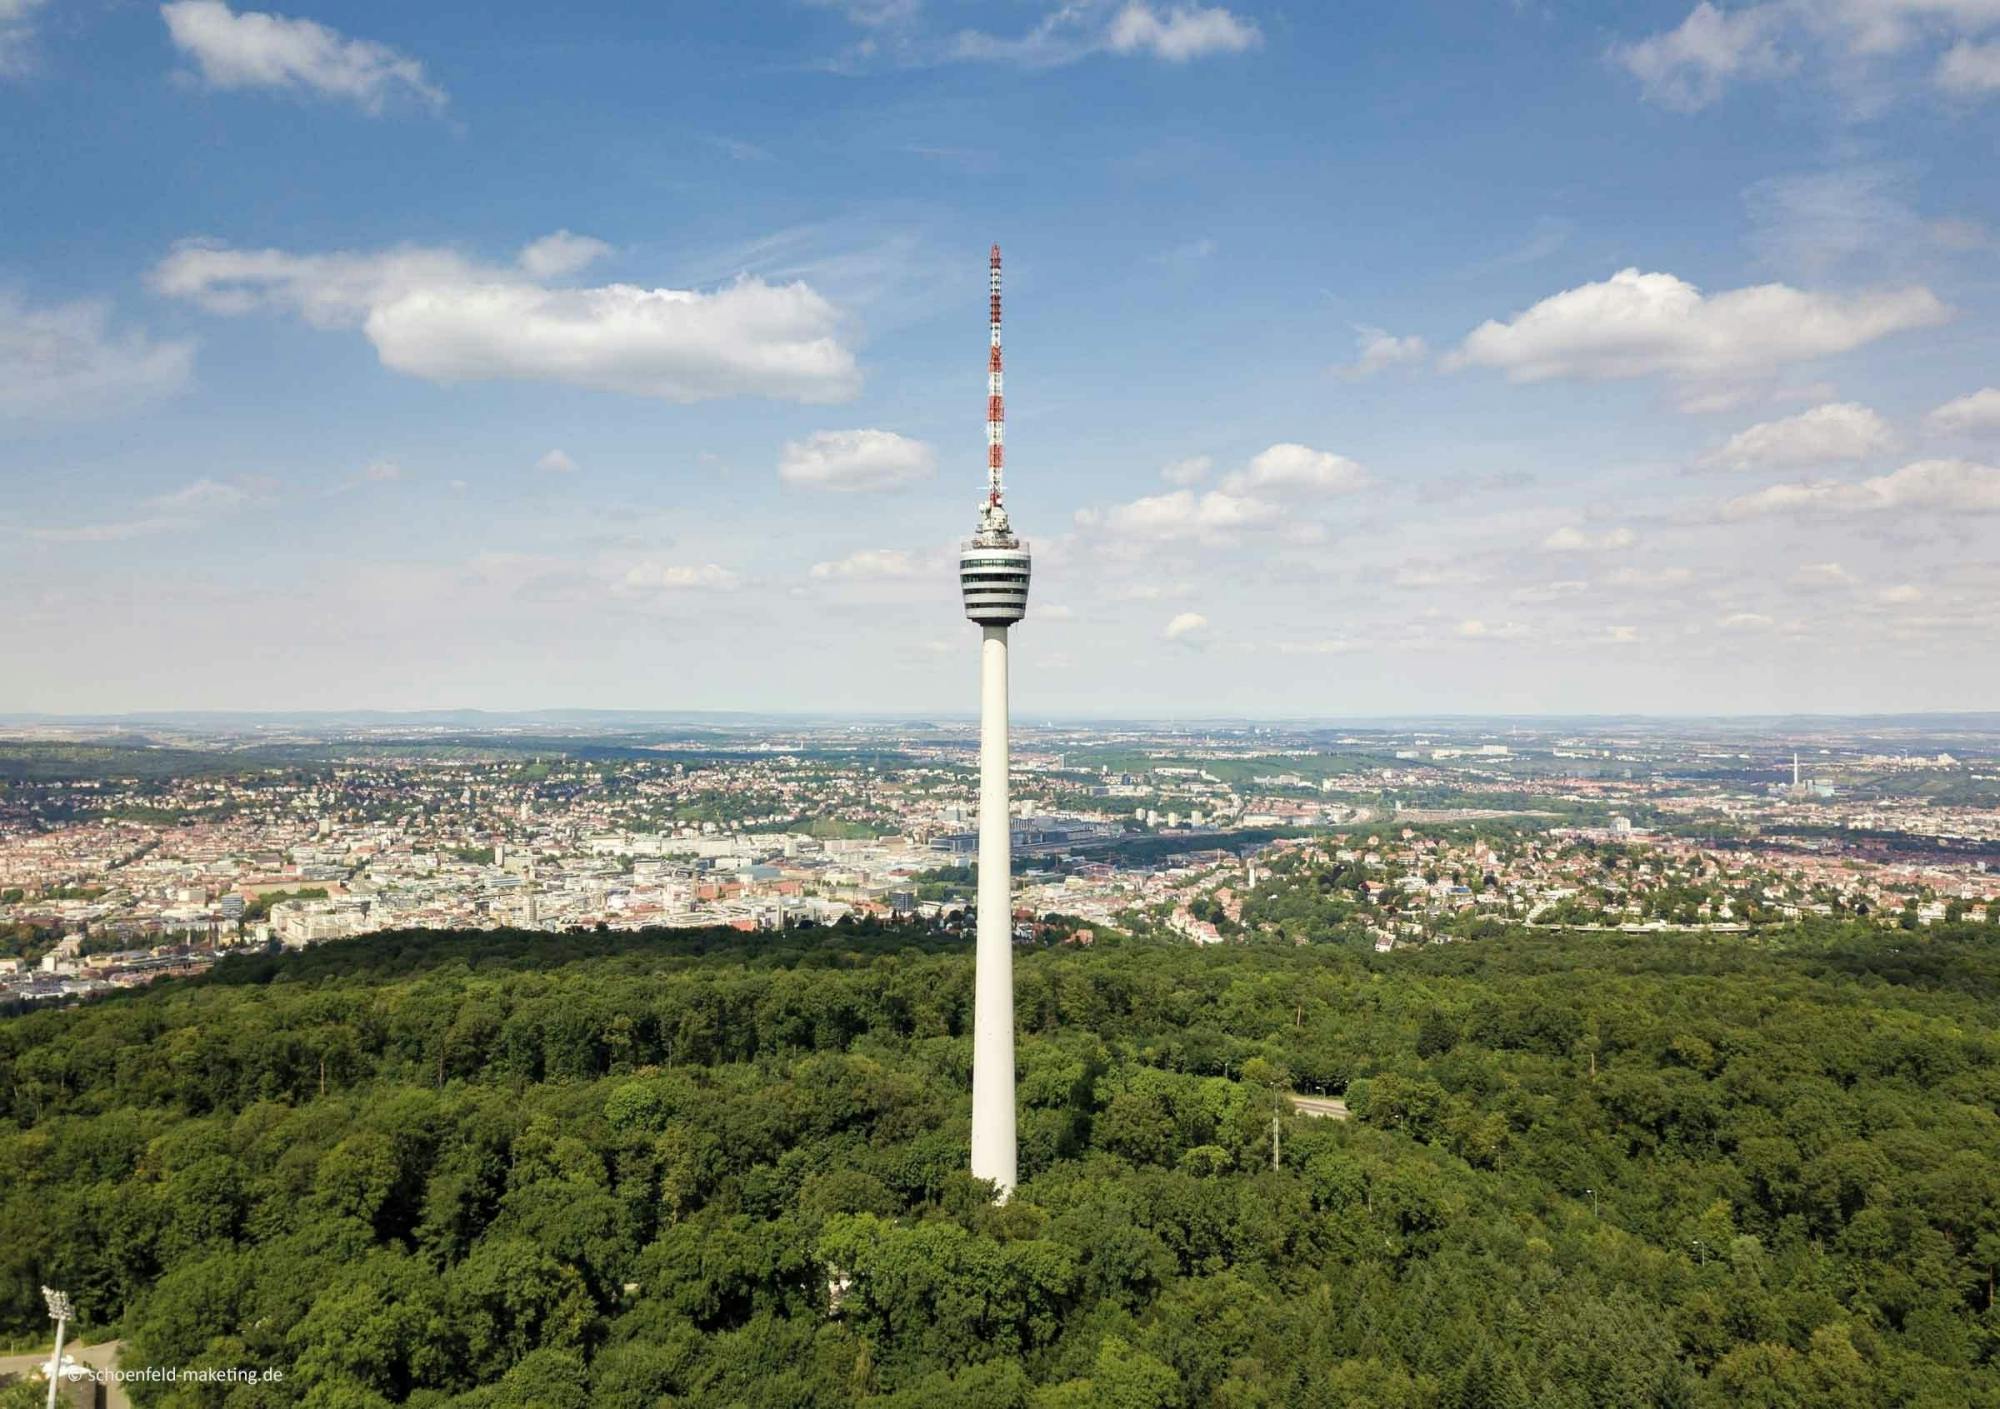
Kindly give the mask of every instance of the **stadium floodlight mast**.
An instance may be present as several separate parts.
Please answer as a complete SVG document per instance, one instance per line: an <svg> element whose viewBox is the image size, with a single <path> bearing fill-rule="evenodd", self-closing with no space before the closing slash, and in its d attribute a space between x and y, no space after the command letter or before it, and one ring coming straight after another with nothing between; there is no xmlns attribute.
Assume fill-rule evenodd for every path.
<svg viewBox="0 0 2000 1409"><path fill-rule="evenodd" d="M1001 339L1001 252L996 243L990 251L989 291L988 484L976 534L962 546L960 576L966 616L981 627L981 727L973 1080L970 1173L994 1184L1002 1201L1011 1193L1017 1178L1009 781L1008 627L1025 616L1030 575L1029 547L1014 535L1004 504L1004 411Z"/></svg>
<svg viewBox="0 0 2000 1409"><path fill-rule="evenodd" d="M47 1409L56 1409L59 1382L61 1377L63 1349L67 1323L73 1316L73 1305L67 1293L43 1286L41 1290L46 1302L49 1316L57 1324L54 1352L48 1367L48 1386Z"/></svg>

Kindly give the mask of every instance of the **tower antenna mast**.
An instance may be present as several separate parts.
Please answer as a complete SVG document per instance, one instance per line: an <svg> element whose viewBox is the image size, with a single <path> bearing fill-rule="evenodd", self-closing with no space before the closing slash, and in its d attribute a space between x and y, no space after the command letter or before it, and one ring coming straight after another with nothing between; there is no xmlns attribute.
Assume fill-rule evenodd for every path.
<svg viewBox="0 0 2000 1409"><path fill-rule="evenodd" d="M988 495L981 521L981 530L1007 534L1009 526L1004 506L1005 432L1004 371L1002 344L1002 272L1000 247L995 242L989 253L989 334L987 424L988 460Z"/></svg>

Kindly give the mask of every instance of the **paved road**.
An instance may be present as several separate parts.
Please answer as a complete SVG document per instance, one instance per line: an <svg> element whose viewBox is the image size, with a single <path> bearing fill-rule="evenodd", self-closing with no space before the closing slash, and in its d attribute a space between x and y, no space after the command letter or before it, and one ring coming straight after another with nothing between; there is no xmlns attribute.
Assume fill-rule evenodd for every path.
<svg viewBox="0 0 2000 1409"><path fill-rule="evenodd" d="M114 1363L122 1347L122 1341L109 1341L87 1346L65 1345L65 1357L98 1368L107 1367ZM49 1349L36 1353L0 1358L0 1376L16 1375L26 1377L35 1376L48 1359ZM121 1384L114 1381L106 1386L106 1403L109 1409L131 1409L131 1403Z"/></svg>
<svg viewBox="0 0 2000 1409"><path fill-rule="evenodd" d="M1296 1112L1302 1115L1340 1120L1348 1119L1351 1113L1345 1099L1329 1097L1318 1097L1290 1094L1289 1098Z"/></svg>

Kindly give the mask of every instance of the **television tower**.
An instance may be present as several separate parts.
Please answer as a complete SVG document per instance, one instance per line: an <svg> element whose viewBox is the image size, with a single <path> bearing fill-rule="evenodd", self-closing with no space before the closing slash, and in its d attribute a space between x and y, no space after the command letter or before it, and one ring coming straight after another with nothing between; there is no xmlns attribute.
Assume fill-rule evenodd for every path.
<svg viewBox="0 0 2000 1409"><path fill-rule="evenodd" d="M1024 618L1030 577L1030 552L1014 534L1004 505L1004 411L1001 339L1001 252L996 243L990 251L990 337L987 412L988 484L975 535L963 545L959 566L966 616L981 627L981 749L973 1081L970 1172L993 1183L1004 1201L1017 1177L1009 782L1008 627Z"/></svg>

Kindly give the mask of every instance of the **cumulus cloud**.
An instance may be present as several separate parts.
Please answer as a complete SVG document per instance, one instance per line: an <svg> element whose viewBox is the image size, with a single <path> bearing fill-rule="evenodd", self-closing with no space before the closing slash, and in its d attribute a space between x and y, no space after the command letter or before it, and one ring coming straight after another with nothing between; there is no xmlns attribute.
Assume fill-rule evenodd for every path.
<svg viewBox="0 0 2000 1409"><path fill-rule="evenodd" d="M1171 462L1161 468L1161 478L1171 485L1182 486L1198 483L1208 475L1214 466L1212 457L1205 455L1196 455Z"/></svg>
<svg viewBox="0 0 2000 1409"><path fill-rule="evenodd" d="M1619 526L1597 534L1592 534L1574 525L1565 525L1554 530L1542 540L1542 548L1557 552L1600 553L1621 551L1633 547L1638 541L1636 533L1628 527Z"/></svg>
<svg viewBox="0 0 2000 1409"><path fill-rule="evenodd" d="M1616 569L1602 579L1605 585L1616 588L1650 590L1686 586L1695 579L1692 569L1676 566L1654 569L1627 567Z"/></svg>
<svg viewBox="0 0 2000 1409"><path fill-rule="evenodd" d="M1214 55L1244 52L1262 42L1257 24L1222 7L1187 4L1157 6L1144 0L1132 0L1112 12L1099 0L1075 0L1054 7L1029 31L1012 39L977 31L962 31L946 46L949 57L962 60L1010 62L1037 68L1068 64L1099 53L1149 57L1176 64ZM921 56L926 46L905 35L897 48L906 56ZM906 29L914 18L915 6L897 18Z"/></svg>
<svg viewBox="0 0 2000 1409"><path fill-rule="evenodd" d="M2000 469L1963 460L1937 459L1911 463L1892 472L1858 482L1822 481L1780 484L1727 501L1719 510L1721 519L1733 521L1776 515L1809 516L1894 512L1979 514L2000 513Z"/></svg>
<svg viewBox="0 0 2000 1409"><path fill-rule="evenodd" d="M1189 641L1200 636L1208 630L1209 621L1203 614L1192 612L1183 612L1174 616L1167 624L1164 631L1165 638L1171 641Z"/></svg>
<svg viewBox="0 0 2000 1409"><path fill-rule="evenodd" d="M1367 487L1370 480L1359 464L1344 457L1296 443L1273 444L1250 460L1245 468L1226 477L1220 487L1229 494L1270 498L1309 497L1350 493Z"/></svg>
<svg viewBox="0 0 2000 1409"><path fill-rule="evenodd" d="M1940 59L1936 73L1936 83L1946 91L1963 96L1984 95L2000 91L2000 42L1977 44L1961 40Z"/></svg>
<svg viewBox="0 0 2000 1409"><path fill-rule="evenodd" d="M929 575L934 568L905 550L892 548L860 549L836 560L815 563L810 570L810 577L820 580L878 581L905 580Z"/></svg>
<svg viewBox="0 0 2000 1409"><path fill-rule="evenodd" d="M312 21L253 11L234 12L223 0L171 0L160 8L173 45L194 61L204 82L216 89L268 89L309 93L353 102L371 114L379 114L393 97L410 98L436 110L445 106L445 93L427 80L422 64L381 43L348 37Z"/></svg>
<svg viewBox="0 0 2000 1409"><path fill-rule="evenodd" d="M777 286L749 277L709 292L613 285L578 289L546 288L518 268L482 266L450 250L408 246L377 253L296 254L191 243L176 248L152 273L155 288L219 314L238 315L257 310L291 311L316 328L362 330L386 367L436 382L533 379L686 403L741 394L823 403L852 396L860 384L853 353L839 340L835 308L803 281Z"/></svg>
<svg viewBox="0 0 2000 1409"><path fill-rule="evenodd" d="M1222 480L1216 489L1200 493L1184 488L1101 509L1085 508L1074 515L1078 527L1135 544L1191 542L1214 546L1232 545L1253 534L1271 534L1293 543L1319 542L1325 536L1324 525L1300 516L1301 505L1366 488L1372 483L1360 466L1344 457L1293 442L1271 445ZM1206 456L1167 467L1169 479L1192 479L1206 474L1211 466Z"/></svg>
<svg viewBox="0 0 2000 1409"><path fill-rule="evenodd" d="M579 470L579 466L573 458L560 448L554 448L545 453L536 463L536 468L547 473L562 474L573 474Z"/></svg>
<svg viewBox="0 0 2000 1409"><path fill-rule="evenodd" d="M1077 511L1076 522L1083 528L1101 528L1115 536L1150 542L1188 541L1231 542L1244 532L1276 526L1280 516L1276 504L1216 490L1197 495L1192 490L1182 489L1159 495L1148 496L1103 510L1087 509Z"/></svg>
<svg viewBox="0 0 2000 1409"><path fill-rule="evenodd" d="M1956 434L1986 434L2000 432L2000 388L1985 388L1940 405L1929 414L1929 422L1936 430Z"/></svg>
<svg viewBox="0 0 2000 1409"><path fill-rule="evenodd" d="M580 271L612 250L605 241L562 229L529 243L518 253L517 262L522 270L532 278L539 280L558 279Z"/></svg>
<svg viewBox="0 0 2000 1409"><path fill-rule="evenodd" d="M1469 334L1447 362L1452 367L1481 366L1497 369L1516 382L1625 379L1654 375L1694 381L1770 371L1789 363L1846 352L1889 334L1944 322L1951 312L1929 289L1914 287L1844 296L1803 291L1783 284L1766 284L1709 295L1674 275L1627 268L1605 280L1554 294L1508 321L1489 320Z"/></svg>
<svg viewBox="0 0 2000 1409"><path fill-rule="evenodd" d="M113 331L108 306L92 300L34 308L0 289L0 418L68 418L114 410L176 393L190 381L194 347L190 341L155 341L140 331Z"/></svg>
<svg viewBox="0 0 2000 1409"><path fill-rule="evenodd" d="M1675 109L1692 112L1717 100L1726 81L1742 77L1771 77L1788 71L1796 61L1777 45L1784 17L1776 5L1760 5L1730 13L1702 0L1677 27L1636 42L1614 45L1611 58L1639 79L1648 97Z"/></svg>
<svg viewBox="0 0 2000 1409"><path fill-rule="evenodd" d="M1422 337L1414 335L1395 336L1382 329L1368 326L1357 326L1357 354L1355 360L1334 368L1339 375L1351 379L1367 377L1393 366L1419 361L1428 354L1428 345Z"/></svg>
<svg viewBox="0 0 2000 1409"><path fill-rule="evenodd" d="M800 487L840 492L869 492L899 488L930 477L936 471L936 451L924 442L879 429L820 431L803 440L784 444L778 472L785 483Z"/></svg>
<svg viewBox="0 0 2000 1409"><path fill-rule="evenodd" d="M654 560L645 560L628 566L614 583L614 590L625 595L641 595L690 591L731 591L742 584L738 574L715 563L687 564L672 564Z"/></svg>
<svg viewBox="0 0 2000 1409"><path fill-rule="evenodd" d="M1178 5L1160 9L1139 0L1132 0L1116 14L1105 37L1108 49L1119 54L1146 53L1174 64L1209 55L1242 52L1258 44L1262 37L1257 25L1221 7Z"/></svg>
<svg viewBox="0 0 2000 1409"><path fill-rule="evenodd" d="M1922 600L1925 595L1922 589L1913 584L1903 583L1885 587L1876 592L1876 600L1882 604L1896 606L1913 604Z"/></svg>
<svg viewBox="0 0 2000 1409"><path fill-rule="evenodd" d="M1774 629L1777 623L1771 616L1755 612L1741 611L1727 614L1719 619L1717 624L1723 631L1735 633L1757 633Z"/></svg>
<svg viewBox="0 0 2000 1409"><path fill-rule="evenodd" d="M1839 562L1828 562L1802 564L1788 579L1793 587L1808 590L1824 590L1853 587L1858 584L1858 579Z"/></svg>
<svg viewBox="0 0 2000 1409"><path fill-rule="evenodd" d="M1988 0L1770 0L1729 10L1701 0L1679 26L1637 41L1614 45L1609 56L1639 79L1648 98L1688 112L1713 104L1729 82L1777 78L1803 70L1850 80L1869 66L1926 42L1951 45L1930 70L1932 82L1949 93L1979 95L2000 89L2000 44L1978 44L1972 40L2000 24L2000 7Z"/></svg>
<svg viewBox="0 0 2000 1409"><path fill-rule="evenodd" d="M1475 618L1461 621L1456 628L1456 635L1464 639L1492 641L1518 640L1530 635L1529 628L1523 624L1511 622L1491 623Z"/></svg>
<svg viewBox="0 0 2000 1409"><path fill-rule="evenodd" d="M1837 461L1864 460L1892 448L1895 438L1888 421L1872 409L1855 403L1829 403L1788 418L1753 425L1731 437L1726 443L1701 458L1704 466L1729 469L1788 468Z"/></svg>

